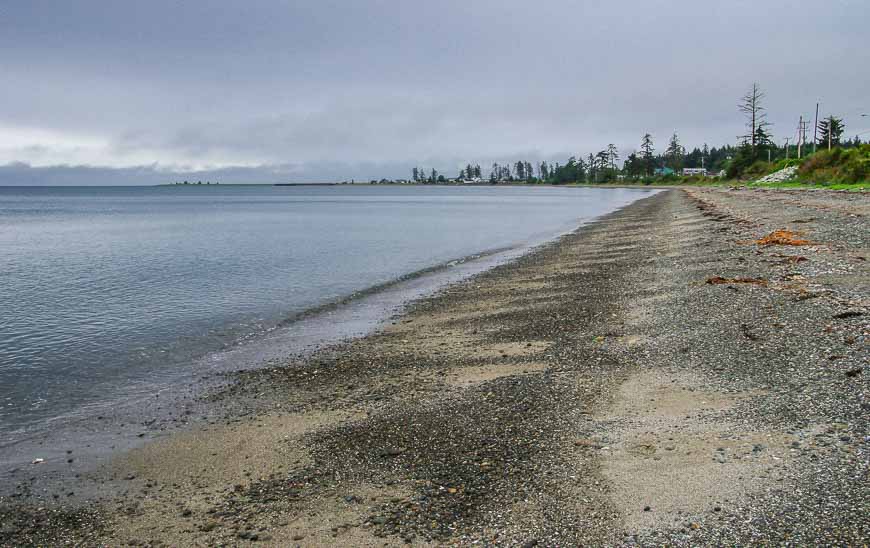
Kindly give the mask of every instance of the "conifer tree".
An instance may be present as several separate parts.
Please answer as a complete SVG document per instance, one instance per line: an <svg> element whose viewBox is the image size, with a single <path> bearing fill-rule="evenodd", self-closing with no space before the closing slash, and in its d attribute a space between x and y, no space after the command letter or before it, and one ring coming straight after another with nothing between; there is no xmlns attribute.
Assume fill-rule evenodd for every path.
<svg viewBox="0 0 870 548"><path fill-rule="evenodd" d="M832 116L828 117L819 121L818 126L819 131L818 144L821 146L839 146L845 128L842 119Z"/></svg>
<svg viewBox="0 0 870 548"><path fill-rule="evenodd" d="M651 176L653 173L655 160L654 157L654 150L652 138L650 134L646 133L643 137L640 148L641 152L641 158L643 165L644 171L647 176Z"/></svg>

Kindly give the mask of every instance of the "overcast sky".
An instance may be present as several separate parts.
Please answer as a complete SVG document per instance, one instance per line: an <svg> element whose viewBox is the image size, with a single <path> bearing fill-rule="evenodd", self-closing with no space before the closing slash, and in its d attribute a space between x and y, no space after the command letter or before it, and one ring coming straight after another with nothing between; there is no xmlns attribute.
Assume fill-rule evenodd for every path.
<svg viewBox="0 0 870 548"><path fill-rule="evenodd" d="M777 141L794 135L800 115L812 116L818 100L822 111L845 117L847 137L870 128L870 82L870 3L866 0L640 1L528 0L334 0L252 1L0 0L0 165L132 167L149 166L145 171L233 168L222 171L252 182L307 181L408 176L412 165L435 167L451 176L466 162L564 160L570 155L594 152L616 142L624 154L637 146L644 132L652 133L660 150L675 130L687 146L733 144L744 129L735 105L754 80L767 92L767 107ZM12 184L26 166L0 167L0 184ZM117 183L141 182L128 169L119 172ZM40 175L25 181L38 184Z"/></svg>

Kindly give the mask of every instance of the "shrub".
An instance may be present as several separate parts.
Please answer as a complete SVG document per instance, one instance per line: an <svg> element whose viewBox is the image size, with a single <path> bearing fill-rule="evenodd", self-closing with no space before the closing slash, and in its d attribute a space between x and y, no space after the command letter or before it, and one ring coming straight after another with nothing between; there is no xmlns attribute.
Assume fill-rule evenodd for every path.
<svg viewBox="0 0 870 548"><path fill-rule="evenodd" d="M745 169L743 173L743 177L752 179L756 179L765 176L773 171L773 164L760 160L754 162Z"/></svg>
<svg viewBox="0 0 870 548"><path fill-rule="evenodd" d="M803 181L817 184L836 183L858 183L870 180L870 145L861 145L861 146L849 149L835 148L831 150L820 151L808 157L801 165L798 171L798 177Z"/></svg>

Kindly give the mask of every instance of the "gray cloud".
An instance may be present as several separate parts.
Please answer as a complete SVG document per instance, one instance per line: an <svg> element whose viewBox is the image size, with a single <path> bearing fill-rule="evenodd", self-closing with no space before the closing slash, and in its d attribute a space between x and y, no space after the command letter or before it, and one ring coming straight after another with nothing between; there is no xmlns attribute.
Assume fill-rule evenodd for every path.
<svg viewBox="0 0 870 548"><path fill-rule="evenodd" d="M823 11L808 1L731 2L545 1L534 3L506 0L412 2L397 0L231 2L227 0L124 2L84 0L70 4L35 0L0 5L0 57L5 85L0 88L0 164L19 160L39 166L74 164L118 167L158 164L155 172L247 166L235 175L266 176L273 172L309 180L403 176L416 163L451 172L467 161L559 158L596 151L611 141L625 150L635 147L644 131L653 133L661 147L673 130L689 145L733 143L742 129L735 103L755 80L768 92L768 109L776 137L793 136L799 114L810 115L819 99L823 110L846 117L847 133L864 129L859 114L870 109L870 54L864 46L870 4L848 0L828 3Z"/></svg>

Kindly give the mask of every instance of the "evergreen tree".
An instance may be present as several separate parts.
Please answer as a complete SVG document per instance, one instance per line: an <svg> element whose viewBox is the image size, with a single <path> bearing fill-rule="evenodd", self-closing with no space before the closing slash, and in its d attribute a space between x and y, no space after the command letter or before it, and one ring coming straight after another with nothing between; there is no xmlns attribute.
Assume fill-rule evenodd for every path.
<svg viewBox="0 0 870 548"><path fill-rule="evenodd" d="M683 157L685 153L685 150L680 143L677 133L675 131L669 142L665 155L668 160L668 164L675 172L679 170L682 165Z"/></svg>
<svg viewBox="0 0 870 548"><path fill-rule="evenodd" d="M822 146L839 146L845 128L842 119L832 116L819 121L818 126L819 131L818 144Z"/></svg>
<svg viewBox="0 0 870 548"><path fill-rule="evenodd" d="M641 159L643 164L645 175L650 176L653 174L655 161L654 156L654 149L651 135L647 132L643 137L640 148L641 152Z"/></svg>
<svg viewBox="0 0 870 548"><path fill-rule="evenodd" d="M776 146L775 145L772 139L772 135L767 131L765 126L759 125L756 130L755 139L755 158L766 158L764 155L767 151Z"/></svg>
<svg viewBox="0 0 870 548"><path fill-rule="evenodd" d="M638 156L636 152L632 151L625 160L623 168L627 177L631 179L636 179L642 176L645 171L643 160Z"/></svg>
<svg viewBox="0 0 870 548"><path fill-rule="evenodd" d="M610 169L615 171L616 167L616 163L619 159L618 151L616 146L612 143L608 145L606 150L610 166Z"/></svg>

